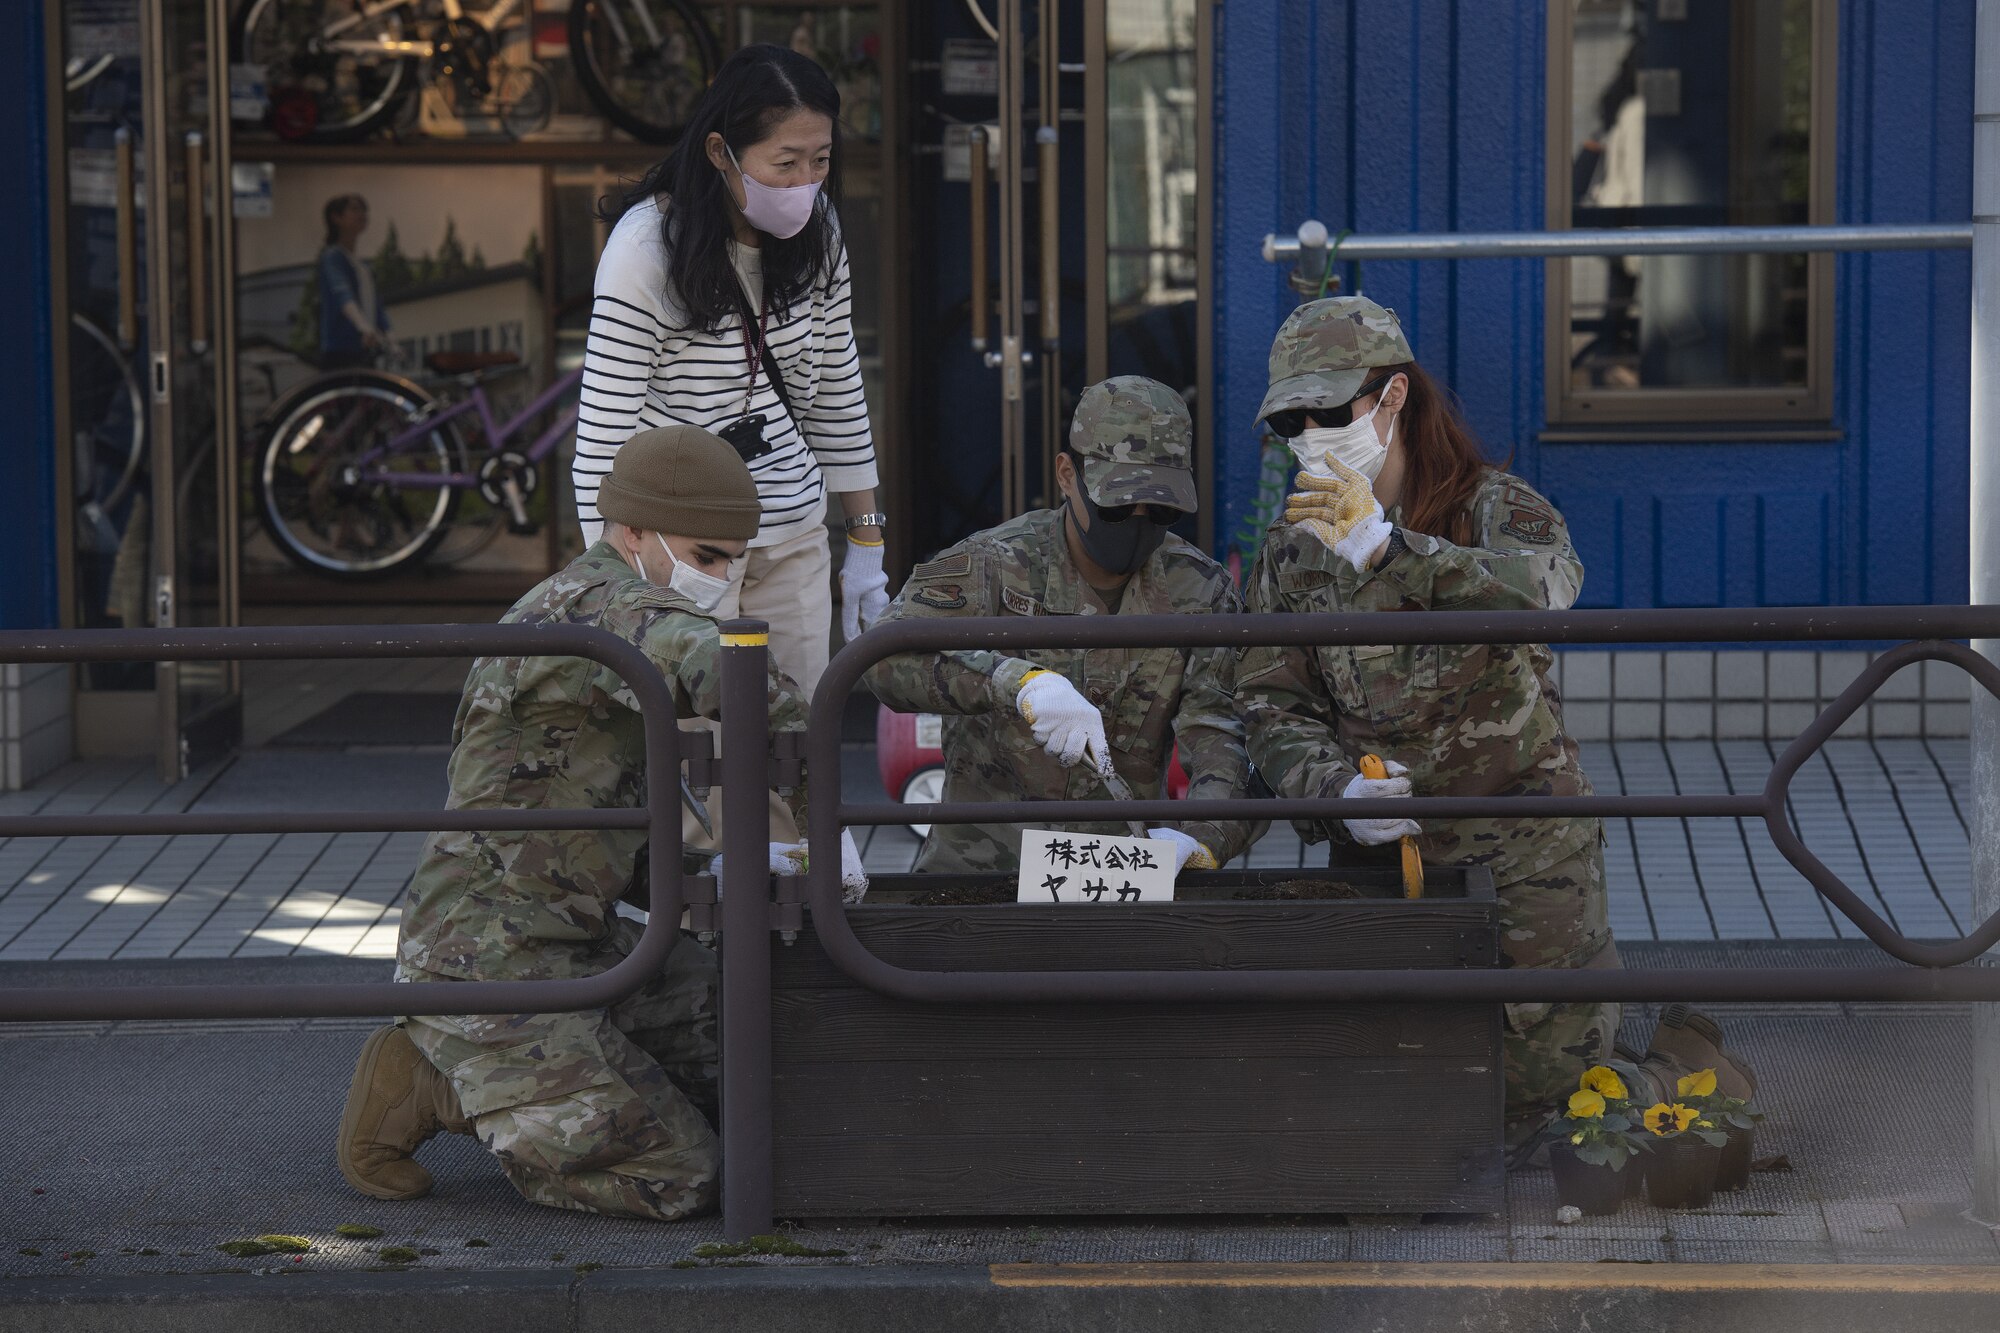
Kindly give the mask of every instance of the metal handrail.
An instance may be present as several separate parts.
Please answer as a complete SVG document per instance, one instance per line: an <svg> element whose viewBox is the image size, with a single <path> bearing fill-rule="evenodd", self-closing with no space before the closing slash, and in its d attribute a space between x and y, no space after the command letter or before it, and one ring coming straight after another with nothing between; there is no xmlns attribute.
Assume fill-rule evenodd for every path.
<svg viewBox="0 0 2000 1333"><path fill-rule="evenodd" d="M1934 224L1869 224L1806 226L1643 227L1538 231L1389 234L1347 234L1332 242L1330 258L1342 261L1495 258L1539 258L1717 253L1790 253L1970 249L1973 229L1970 222ZM1293 235L1266 234L1259 249L1266 263L1295 261L1306 251L1330 246L1325 224L1305 223Z"/></svg>
<svg viewBox="0 0 2000 1333"><path fill-rule="evenodd" d="M323 832L645 829L650 837L649 884L653 909L633 953L602 973L583 979L501 982L467 981L425 986L392 983L43 987L0 988L0 1022L144 1019L187 1019L563 1012L607 1007L656 977L679 937L682 847L676 781L648 782L648 808L401 812L352 811L289 815L269 812L84 816L17 815L0 817L0 837L92 836L142 833ZM641 706L647 774L678 774L679 757L674 696L658 669L637 647L588 625L500 625L441 627L304 627L0 632L0 664L40 662L180 661L487 656L558 656L590 659L618 673Z"/></svg>
<svg viewBox="0 0 2000 1333"><path fill-rule="evenodd" d="M1952 661L2000 696L2000 668L1952 639L2000 637L2000 606L1448 612L1043 618L995 617L902 621L877 626L833 657L817 688L808 731L809 895L817 938L837 968L865 987L900 999L928 1002L1236 1000L1395 1000L1522 1001L2000 999L2000 969L1954 969L2000 942L2000 912L1955 941L1912 941L1874 912L1798 838L1786 818L1787 787L1799 768L1891 673L1922 659ZM1762 794L1737 796L1329 798L1268 801L1022 801L913 805L844 803L839 759L841 703L873 664L903 652L1017 648L1323 646L1354 644L1454 644L1813 641L1909 640L1873 661L1778 758ZM1394 970L1146 971L938 971L900 968L872 953L855 934L840 897L837 846L843 824L1018 822L1048 817L1072 820L1184 818L1197 811L1217 818L1423 816L1442 818L1549 815L1762 817L1779 852L1886 954L1917 969Z"/></svg>

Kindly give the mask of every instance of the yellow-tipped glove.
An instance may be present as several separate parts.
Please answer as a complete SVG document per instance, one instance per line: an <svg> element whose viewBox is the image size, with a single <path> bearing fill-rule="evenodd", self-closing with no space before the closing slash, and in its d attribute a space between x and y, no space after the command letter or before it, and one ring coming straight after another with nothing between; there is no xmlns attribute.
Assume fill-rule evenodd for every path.
<svg viewBox="0 0 2000 1333"><path fill-rule="evenodd" d="M1330 476L1301 472L1297 479L1302 491L1289 495L1284 513L1286 522L1306 529L1359 572L1367 568L1370 557L1392 533L1368 480L1355 470L1329 459Z"/></svg>

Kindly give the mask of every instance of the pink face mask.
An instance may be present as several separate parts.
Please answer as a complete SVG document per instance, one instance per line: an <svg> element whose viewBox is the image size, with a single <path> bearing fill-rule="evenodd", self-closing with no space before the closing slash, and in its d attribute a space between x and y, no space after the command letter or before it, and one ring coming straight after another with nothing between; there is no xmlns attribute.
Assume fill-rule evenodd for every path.
<svg viewBox="0 0 2000 1333"><path fill-rule="evenodd" d="M773 187L758 182L743 169L734 152L725 145L743 183L744 196L743 213L747 221L757 229L780 239L788 239L797 235L810 219L820 187L817 182L794 187Z"/></svg>

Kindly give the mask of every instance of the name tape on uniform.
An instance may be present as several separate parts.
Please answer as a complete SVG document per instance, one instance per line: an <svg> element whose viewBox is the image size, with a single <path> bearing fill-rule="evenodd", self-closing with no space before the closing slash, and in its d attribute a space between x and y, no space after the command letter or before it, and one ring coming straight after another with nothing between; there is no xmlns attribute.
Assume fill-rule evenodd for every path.
<svg viewBox="0 0 2000 1333"><path fill-rule="evenodd" d="M1171 845L1152 839L1026 829L1022 835L1017 901L1024 903L1102 903L1171 901L1174 895L1175 859Z"/></svg>

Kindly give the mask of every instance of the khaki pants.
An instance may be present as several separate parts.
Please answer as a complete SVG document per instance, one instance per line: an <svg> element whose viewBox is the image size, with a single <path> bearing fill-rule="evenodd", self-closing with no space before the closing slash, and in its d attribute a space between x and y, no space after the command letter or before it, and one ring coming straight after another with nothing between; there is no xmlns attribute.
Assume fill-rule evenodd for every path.
<svg viewBox="0 0 2000 1333"><path fill-rule="evenodd" d="M831 556L827 530L817 526L774 547L752 547L743 559L732 564L731 587L714 613L719 622L745 616L767 622L772 663L810 696L829 660L832 600L830 586ZM720 785L705 796L715 837L705 835L691 814L684 812L683 835L689 848L719 848L722 830ZM774 793L769 798L772 842L798 842L801 834L783 800ZM703 720L684 724L683 730L718 731L714 723Z"/></svg>

